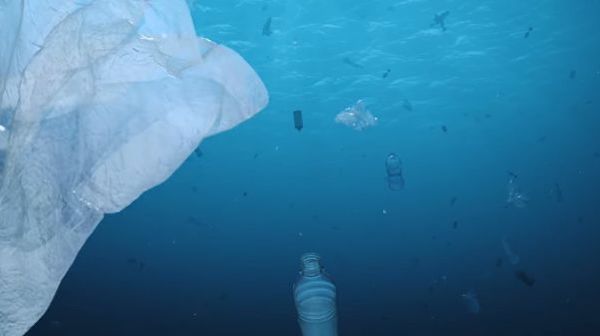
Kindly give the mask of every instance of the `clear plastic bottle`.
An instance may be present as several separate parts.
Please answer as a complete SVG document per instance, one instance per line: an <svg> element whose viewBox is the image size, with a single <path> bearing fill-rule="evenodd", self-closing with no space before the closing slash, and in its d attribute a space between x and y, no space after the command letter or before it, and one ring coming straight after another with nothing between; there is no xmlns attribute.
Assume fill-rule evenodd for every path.
<svg viewBox="0 0 600 336"><path fill-rule="evenodd" d="M337 318L336 295L336 287L324 272L320 262L320 256L316 253L307 253L301 256L301 269L300 276L294 285L294 296L296 308L298 315L298 320L303 336L337 336Z"/></svg>
<svg viewBox="0 0 600 336"><path fill-rule="evenodd" d="M403 175L402 170L402 162L399 156L394 153L390 153L386 158L385 164L386 168L388 186L390 190L402 190L405 184Z"/></svg>

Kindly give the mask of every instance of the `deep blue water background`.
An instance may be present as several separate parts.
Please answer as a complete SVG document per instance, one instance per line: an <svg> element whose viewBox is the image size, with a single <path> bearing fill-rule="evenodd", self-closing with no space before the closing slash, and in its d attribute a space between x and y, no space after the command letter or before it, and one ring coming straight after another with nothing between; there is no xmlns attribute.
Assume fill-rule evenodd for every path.
<svg viewBox="0 0 600 336"><path fill-rule="evenodd" d="M259 73L272 95L269 107L242 126L201 143L202 157L192 155L168 181L145 194L122 213L107 216L83 248L59 290L50 309L28 335L299 335L291 293L302 252L317 251L338 286L340 335L600 335L600 110L600 1L596 0L316 1L203 0L190 2L199 34L236 49ZM362 98L379 121L375 127L359 132L333 122L336 114ZM406 187L400 191L389 191L385 181L385 157L393 151L402 157ZM524 209L506 205L508 170L518 174L518 184L531 200ZM470 315L461 294L476 291L482 311ZM447 31L429 27L434 14L448 9ZM522 260L511 266L501 244L504 236ZM293 128L292 110L303 110L305 127L300 133ZM513 275L516 270L524 270L537 280L528 288ZM272 36L262 36L263 23L272 16ZM557 198L556 183L563 192L562 202ZM402 106L406 99L413 105L412 112ZM361 67L346 64L345 57Z"/></svg>

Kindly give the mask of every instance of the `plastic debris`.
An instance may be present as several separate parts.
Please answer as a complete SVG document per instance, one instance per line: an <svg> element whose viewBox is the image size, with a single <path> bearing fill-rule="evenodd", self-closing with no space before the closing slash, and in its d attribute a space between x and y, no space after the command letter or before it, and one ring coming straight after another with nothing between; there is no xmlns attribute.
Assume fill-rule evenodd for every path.
<svg viewBox="0 0 600 336"><path fill-rule="evenodd" d="M387 176L386 179L387 180L389 189L395 191L403 189L405 184L403 176L402 168L402 164L401 160L398 155L394 153L390 153L387 157L385 163Z"/></svg>
<svg viewBox="0 0 600 336"><path fill-rule="evenodd" d="M519 187L516 182L516 175L512 174L509 178L507 189L508 193L507 194L507 204L512 205L518 208L523 208L527 206L529 199L527 195L521 191Z"/></svg>
<svg viewBox="0 0 600 336"><path fill-rule="evenodd" d="M409 111L413 111L413 107L411 102L407 99L405 98L403 101L402 106L405 110Z"/></svg>
<svg viewBox="0 0 600 336"><path fill-rule="evenodd" d="M303 128L303 120L302 111L300 110L296 110L293 112L294 126L298 131L301 131Z"/></svg>
<svg viewBox="0 0 600 336"><path fill-rule="evenodd" d="M509 261L512 265L517 265L520 261L520 257L512 251L512 249L508 242L506 238L502 238L502 245L505 253Z"/></svg>
<svg viewBox="0 0 600 336"><path fill-rule="evenodd" d="M4 163L0 175L0 336L22 336L41 317L48 307L61 281L82 246L106 213L116 213L129 205L147 190L166 180L186 159L204 138L229 129L248 119L264 107L268 100L267 90L253 69L234 51L197 36L188 6L184 0L117 0L33 1L0 1L0 14L3 41L0 45L0 120L7 128L8 139L0 148L0 160Z"/></svg>
<svg viewBox="0 0 600 336"><path fill-rule="evenodd" d="M477 297L476 292L472 289L466 293L461 295L462 298L467 310L470 314L478 314L480 311L480 304Z"/></svg>
<svg viewBox="0 0 600 336"><path fill-rule="evenodd" d="M533 287L536 282L535 278L534 278L523 270L517 270L515 273L516 278L528 287Z"/></svg>
<svg viewBox="0 0 600 336"><path fill-rule="evenodd" d="M272 17L269 17L265 22L263 26L262 33L264 36L268 36L272 35L272 31L271 27L272 21Z"/></svg>
<svg viewBox="0 0 600 336"><path fill-rule="evenodd" d="M377 117L373 116L367 108L362 100L358 100L356 104L352 106L347 108L343 111L338 114L335 118L336 122L352 128L357 131L361 131L369 127L375 126L378 120Z"/></svg>

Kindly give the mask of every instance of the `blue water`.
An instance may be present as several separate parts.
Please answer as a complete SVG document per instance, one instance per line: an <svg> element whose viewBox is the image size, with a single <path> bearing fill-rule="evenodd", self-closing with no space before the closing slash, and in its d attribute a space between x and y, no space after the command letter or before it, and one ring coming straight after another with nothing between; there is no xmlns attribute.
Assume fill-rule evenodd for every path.
<svg viewBox="0 0 600 336"><path fill-rule="evenodd" d="M267 109L238 128L206 140L200 147L202 156L194 155L165 183L147 193L121 213L108 216L89 239L62 284L49 310L28 335L299 335L291 288L298 274L300 254L317 250L337 285L340 336L443 335L600 335L600 287L600 114L600 0L493 1L489 0L320 1L196 0L191 3L198 34L234 48L256 69L270 91L271 101ZM335 115L361 98L378 121L375 126L359 132L335 122ZM401 158L405 188L393 191L387 187L385 161L392 151ZM528 200L522 208L506 202L510 171ZM449 10L445 30L431 26L434 14ZM292 111L303 110L304 129L294 130ZM464 293L476 292L477 313L465 305ZM263 26L270 16L272 35L263 35ZM534 280L533 284L516 277L521 271ZM503 240L510 244L511 257L505 251Z"/></svg>

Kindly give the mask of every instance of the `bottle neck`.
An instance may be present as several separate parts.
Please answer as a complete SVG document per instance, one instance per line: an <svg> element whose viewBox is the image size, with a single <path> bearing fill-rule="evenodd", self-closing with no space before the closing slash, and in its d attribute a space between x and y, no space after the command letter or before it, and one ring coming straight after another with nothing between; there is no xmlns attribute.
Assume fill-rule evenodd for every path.
<svg viewBox="0 0 600 336"><path fill-rule="evenodd" d="M308 277L313 277L321 275L322 269L320 263L320 256L316 253L311 252L306 254L302 255L301 259L302 275Z"/></svg>

